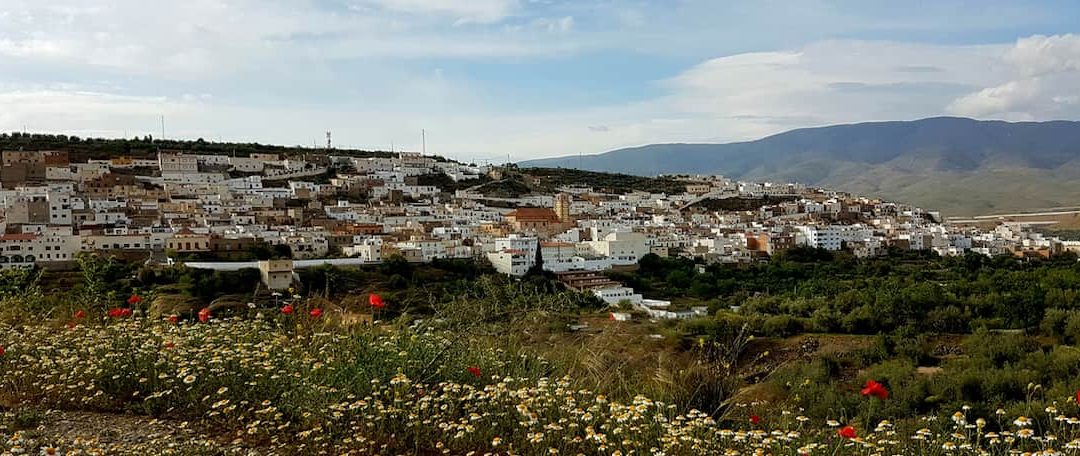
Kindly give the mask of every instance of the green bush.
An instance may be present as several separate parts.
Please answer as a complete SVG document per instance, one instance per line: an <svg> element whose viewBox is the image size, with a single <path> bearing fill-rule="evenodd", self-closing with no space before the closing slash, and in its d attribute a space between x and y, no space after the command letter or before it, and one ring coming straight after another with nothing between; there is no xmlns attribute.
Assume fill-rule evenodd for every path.
<svg viewBox="0 0 1080 456"><path fill-rule="evenodd" d="M760 333L763 335L773 337L786 337L803 332L803 323L798 319L788 315L774 315L766 318L761 326Z"/></svg>

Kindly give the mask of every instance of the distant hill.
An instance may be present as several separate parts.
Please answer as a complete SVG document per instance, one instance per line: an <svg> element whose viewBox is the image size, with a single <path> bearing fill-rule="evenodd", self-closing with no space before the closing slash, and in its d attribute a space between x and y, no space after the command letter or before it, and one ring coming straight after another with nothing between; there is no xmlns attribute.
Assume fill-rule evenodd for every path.
<svg viewBox="0 0 1080 456"><path fill-rule="evenodd" d="M70 159L74 162L84 162L89 159L105 159L123 156L134 158L154 158L159 150L178 151L195 154L248 156L253 153L274 153L289 157L315 156L328 154L358 157L392 157L393 153L382 151L370 151L347 149L317 149L298 146L293 147L250 143L215 142L202 140L155 139L150 137L128 139L122 138L82 138L75 136L12 132L14 133L0 133L0 150L68 150ZM438 160L446 160L441 157L434 157Z"/></svg>
<svg viewBox="0 0 1080 456"><path fill-rule="evenodd" d="M560 167L643 175L680 173L719 174L738 179L793 181L913 203L929 209L939 209L952 216L1038 208L1080 205L1080 121L1023 122L983 121L963 118L941 117L911 121L875 122L793 130L753 141L724 144L661 144L622 149L595 155L553 158L521 162L522 167Z"/></svg>

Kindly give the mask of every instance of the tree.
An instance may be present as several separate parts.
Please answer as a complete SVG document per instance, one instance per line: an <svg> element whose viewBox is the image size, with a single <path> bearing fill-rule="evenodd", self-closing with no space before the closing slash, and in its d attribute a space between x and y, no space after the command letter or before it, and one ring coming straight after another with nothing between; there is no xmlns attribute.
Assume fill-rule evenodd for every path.
<svg viewBox="0 0 1080 456"><path fill-rule="evenodd" d="M679 269L671 271L667 276L665 280L670 288L686 289L690 286L692 279L691 274L684 270Z"/></svg>
<svg viewBox="0 0 1080 456"><path fill-rule="evenodd" d="M538 242L537 246L533 264L527 272L528 275L542 275L544 271L543 266L542 248Z"/></svg>
<svg viewBox="0 0 1080 456"><path fill-rule="evenodd" d="M96 306L109 307L115 299L115 293L109 290L110 274L116 265L112 257L107 257L94 253L83 252L76 256L76 261L79 265L83 280L81 292L78 296L80 303L86 308L92 308Z"/></svg>

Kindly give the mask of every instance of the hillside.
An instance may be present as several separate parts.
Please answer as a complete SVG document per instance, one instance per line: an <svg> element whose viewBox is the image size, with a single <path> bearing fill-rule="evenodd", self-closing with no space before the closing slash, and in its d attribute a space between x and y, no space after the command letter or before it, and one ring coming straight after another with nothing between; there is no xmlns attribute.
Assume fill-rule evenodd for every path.
<svg viewBox="0 0 1080 456"><path fill-rule="evenodd" d="M89 159L105 159L122 156L134 158L155 158L159 150L181 151L198 154L248 156L253 153L269 153L280 154L287 157L301 157L307 154L320 155L329 152L335 155L359 157L391 157L393 153L382 151L368 151L348 149L316 149L297 146L295 147L249 143L212 142L201 139L191 140L157 139L150 137L126 139L104 138L82 138L74 136L42 134L15 133L0 133L0 150L64 150L69 152L70 159L74 162L84 162Z"/></svg>
<svg viewBox="0 0 1080 456"><path fill-rule="evenodd" d="M1080 200L1080 186L1071 182L1080 176L1080 122L1064 121L1016 123L941 117L911 121L877 122L793 130L753 141L723 144L661 144L623 149L595 155L553 158L523 162L524 167L562 167L645 175L673 173L713 173L746 180L794 181L903 201L957 215L1071 205Z"/></svg>

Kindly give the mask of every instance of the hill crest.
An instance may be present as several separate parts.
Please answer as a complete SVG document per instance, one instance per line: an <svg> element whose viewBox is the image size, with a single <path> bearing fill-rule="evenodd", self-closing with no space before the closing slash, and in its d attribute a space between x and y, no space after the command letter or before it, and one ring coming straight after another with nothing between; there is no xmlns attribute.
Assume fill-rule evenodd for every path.
<svg viewBox="0 0 1080 456"><path fill-rule="evenodd" d="M533 160L520 163L523 167L560 167L643 175L694 173L699 174L721 174L735 179L750 180L792 181L907 202L959 215L1077 204L1080 199L1080 186L1071 184L1080 174L1080 121L1013 122L949 117L935 117L917 120L870 122L795 129L756 140L721 144L695 143L675 143L638 146L592 155Z"/></svg>

